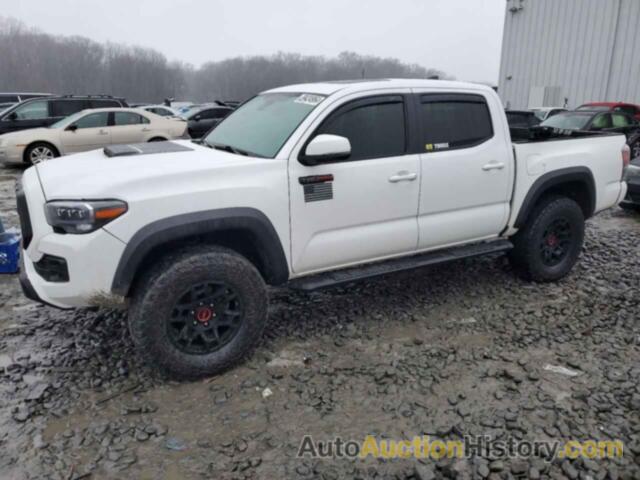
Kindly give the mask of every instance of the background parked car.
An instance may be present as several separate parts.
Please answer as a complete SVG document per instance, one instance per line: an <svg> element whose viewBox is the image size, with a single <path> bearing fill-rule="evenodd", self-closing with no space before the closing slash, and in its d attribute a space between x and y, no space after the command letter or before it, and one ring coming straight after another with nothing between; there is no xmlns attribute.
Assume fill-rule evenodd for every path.
<svg viewBox="0 0 640 480"><path fill-rule="evenodd" d="M609 111L625 113L633 117L636 121L640 121L640 106L622 102L590 102L580 106L575 110L582 111L580 110L599 111Z"/></svg>
<svg viewBox="0 0 640 480"><path fill-rule="evenodd" d="M540 126L557 128L567 130L606 131L621 133L628 133L639 127L632 116L619 112L610 112L590 111L582 110L560 113L549 118L540 124Z"/></svg>
<svg viewBox="0 0 640 480"><path fill-rule="evenodd" d="M508 110L505 111L508 123L510 127L531 127L539 124L541 120L537 117L533 111L527 110Z"/></svg>
<svg viewBox="0 0 640 480"><path fill-rule="evenodd" d="M162 141L179 138L186 138L186 123L159 116L149 112L125 108L85 110L63 119L47 128L32 129L6 134L0 136L0 163L33 164L63 155L100 148L113 144L123 144Z"/></svg>
<svg viewBox="0 0 640 480"><path fill-rule="evenodd" d="M627 209L640 211L640 157L637 157L630 162L625 172L625 179L628 187L627 194L623 201L620 204L621 207Z"/></svg>
<svg viewBox="0 0 640 480"><path fill-rule="evenodd" d="M178 117L179 115L178 111L172 108L173 107L169 107L162 105L146 105L141 107L141 109L155 114L160 116L169 117Z"/></svg>
<svg viewBox="0 0 640 480"><path fill-rule="evenodd" d="M530 132L530 128L536 126L540 123L540 119L536 116L534 112L529 110L507 110L505 112L512 139L515 140L528 139Z"/></svg>
<svg viewBox="0 0 640 480"><path fill-rule="evenodd" d="M0 103L11 103L15 104L29 99L36 98L47 97L53 95L49 93L32 93L10 92L0 92Z"/></svg>
<svg viewBox="0 0 640 480"><path fill-rule="evenodd" d="M539 107L541 108L536 108L530 109L534 114L539 120L539 121L543 121L559 113L567 111L567 109L562 107Z"/></svg>
<svg viewBox="0 0 640 480"><path fill-rule="evenodd" d="M0 119L0 134L33 128L46 127L68 116L86 109L99 108L128 107L125 99L108 96L68 96L51 96L44 98L35 98L24 101L4 111Z"/></svg>
<svg viewBox="0 0 640 480"><path fill-rule="evenodd" d="M213 107L204 107L199 109L191 110L182 116L187 120L188 126L188 133L193 138L201 138L214 127L223 119L231 113L235 109L225 106L217 106Z"/></svg>

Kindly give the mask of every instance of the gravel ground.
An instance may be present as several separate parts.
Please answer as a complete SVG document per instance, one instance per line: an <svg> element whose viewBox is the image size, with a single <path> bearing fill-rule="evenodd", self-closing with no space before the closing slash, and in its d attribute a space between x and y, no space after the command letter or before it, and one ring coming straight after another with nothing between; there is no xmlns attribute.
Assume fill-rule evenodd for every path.
<svg viewBox="0 0 640 480"><path fill-rule="evenodd" d="M0 276L0 479L45 478L60 479L101 478L182 479L376 478L395 479L469 478L640 479L640 325L639 280L640 216L617 209L589 220L584 251L574 272L560 283L540 285L522 282L514 275L503 256L470 259L451 264L409 272L313 294L272 290L269 323L264 340L250 361L221 376L191 384L168 381L141 364L132 347L122 312L86 310L62 311L35 305L20 297L15 276ZM626 443L623 459L608 460L485 459L428 460L318 460L295 457L303 435L324 441L338 436L361 440L368 434L398 439L427 434L453 440L467 434L490 435L494 438L581 440L621 439ZM20 171L0 171L0 216L14 226L13 179ZM548 364L565 367L578 374L572 377L543 369Z"/></svg>

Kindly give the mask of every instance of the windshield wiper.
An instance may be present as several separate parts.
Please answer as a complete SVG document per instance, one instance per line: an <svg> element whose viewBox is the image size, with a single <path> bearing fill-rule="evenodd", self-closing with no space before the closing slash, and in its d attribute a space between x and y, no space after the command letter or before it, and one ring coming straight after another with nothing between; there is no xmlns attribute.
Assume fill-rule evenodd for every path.
<svg viewBox="0 0 640 480"><path fill-rule="evenodd" d="M215 143L211 143L211 144L205 141L204 142L205 144L209 146L218 150L226 151L230 153L237 154L245 156L249 156L251 154L250 153L244 150L233 147L229 145Z"/></svg>

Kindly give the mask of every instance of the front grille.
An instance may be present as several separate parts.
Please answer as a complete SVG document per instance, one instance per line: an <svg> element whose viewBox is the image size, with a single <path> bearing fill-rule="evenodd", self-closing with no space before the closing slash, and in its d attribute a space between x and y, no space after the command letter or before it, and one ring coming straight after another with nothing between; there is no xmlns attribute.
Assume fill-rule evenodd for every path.
<svg viewBox="0 0 640 480"><path fill-rule="evenodd" d="M24 249L27 249L33 237L33 233L27 204L21 181L16 182L16 191L17 211L19 216L22 236L22 244Z"/></svg>

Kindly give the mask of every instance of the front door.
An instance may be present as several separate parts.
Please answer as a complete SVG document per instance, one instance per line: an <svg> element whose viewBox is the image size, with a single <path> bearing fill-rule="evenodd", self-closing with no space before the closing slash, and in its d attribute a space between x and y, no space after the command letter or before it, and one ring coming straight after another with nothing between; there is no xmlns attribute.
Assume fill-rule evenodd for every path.
<svg viewBox="0 0 640 480"><path fill-rule="evenodd" d="M413 252L417 244L417 211L419 191L419 156L410 152L406 130L407 121L405 97L399 94L374 96L350 100L329 114L311 136L309 140L319 134L333 134L348 138L351 145L351 156L345 160L305 167L296 157L289 160L289 179L292 232L292 267L296 274L305 273Z"/></svg>
<svg viewBox="0 0 640 480"><path fill-rule="evenodd" d="M418 221L419 225L419 249L423 250L489 238L497 236L506 224L514 172L510 142L505 141L506 131L505 125L496 120L504 117L501 107L493 96L487 97L483 92L446 94L426 92L419 92L416 97L420 131L421 190Z"/></svg>
<svg viewBox="0 0 640 480"><path fill-rule="evenodd" d="M46 100L30 101L22 105L18 105L13 111L4 115L0 121L0 133L6 133L28 129L44 127L50 124L51 115L49 110L50 102Z"/></svg>
<svg viewBox="0 0 640 480"><path fill-rule="evenodd" d="M65 154L69 154L102 148L111 144L111 139L110 128L108 122L109 112L95 112L87 115L79 119L72 124L76 129L67 127L61 134L61 141Z"/></svg>

